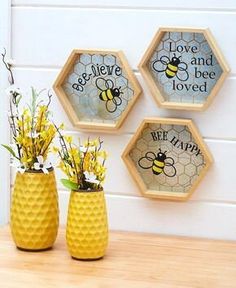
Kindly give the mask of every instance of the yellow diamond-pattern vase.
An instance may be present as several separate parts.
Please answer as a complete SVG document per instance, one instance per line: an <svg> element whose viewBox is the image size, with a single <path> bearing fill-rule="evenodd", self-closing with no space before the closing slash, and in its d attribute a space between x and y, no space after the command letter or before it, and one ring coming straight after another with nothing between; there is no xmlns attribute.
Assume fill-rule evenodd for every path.
<svg viewBox="0 0 236 288"><path fill-rule="evenodd" d="M104 191L72 191L70 197L69 207L68 212L66 236L68 250L73 258L83 260L93 260L101 258L105 255L105 251L107 247L108 241L108 226L106 206L104 195Z"/></svg>
<svg viewBox="0 0 236 288"><path fill-rule="evenodd" d="M39 172L26 172L23 174L17 173L12 196L10 221L11 231L14 240L17 247L24 250L35 251L45 250L51 248L56 239L58 228L59 217L58 204L58 196L56 187L56 183L54 171L53 170L46 174Z"/></svg>

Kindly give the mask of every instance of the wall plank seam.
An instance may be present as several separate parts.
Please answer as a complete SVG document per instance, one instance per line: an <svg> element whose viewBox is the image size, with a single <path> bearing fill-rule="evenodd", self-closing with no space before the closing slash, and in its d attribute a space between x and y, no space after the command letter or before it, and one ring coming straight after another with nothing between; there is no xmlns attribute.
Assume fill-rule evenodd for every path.
<svg viewBox="0 0 236 288"><path fill-rule="evenodd" d="M60 69L64 66L60 65L31 65L20 63L21 64L16 63L14 66L13 70L38 70L43 71L41 70L50 71L55 71L59 73ZM234 72L233 73L229 73L231 74L226 78L229 79L236 79L236 73ZM141 74L139 70L134 68L132 68L132 70L136 75L137 76L141 76Z"/></svg>
<svg viewBox="0 0 236 288"><path fill-rule="evenodd" d="M62 5L56 4L42 4L44 5L38 4L27 3L19 4L15 4L13 3L11 7L14 8L33 8L37 9L46 8L51 9L49 8L64 9L88 9L95 10L93 9L104 10L131 10L152 11L161 11L165 12L180 11L186 12L205 13L219 13L232 14L236 13L236 7L235 9L231 8L225 9L227 8L221 9L223 8L216 9L218 8L194 8L194 9L182 7L160 7L152 6L154 7L147 6L149 7L141 6L122 6L116 5L112 6L106 5L87 5L89 6L83 5L74 5L60 4Z"/></svg>

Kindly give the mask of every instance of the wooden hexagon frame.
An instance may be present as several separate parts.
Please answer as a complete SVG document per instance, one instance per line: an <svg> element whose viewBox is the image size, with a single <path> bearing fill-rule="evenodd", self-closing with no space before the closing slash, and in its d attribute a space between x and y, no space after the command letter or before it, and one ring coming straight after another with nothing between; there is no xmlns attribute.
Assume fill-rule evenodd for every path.
<svg viewBox="0 0 236 288"><path fill-rule="evenodd" d="M149 46L144 55L139 65L139 69L147 84L156 102L160 107L170 109L177 109L188 110L203 111L209 106L215 96L218 92L230 70L224 57L216 43L212 34L208 28L201 28L169 27L163 27L158 30ZM166 32L177 32L202 33L218 62L222 70L221 75L217 81L207 97L207 100L203 103L185 103L166 101L162 94L165 92L161 92L161 88L157 82L153 77L148 67L148 63L155 49L162 39Z"/></svg>
<svg viewBox="0 0 236 288"><path fill-rule="evenodd" d="M53 86L54 90L57 95L69 118L74 126L80 129L92 130L106 132L117 130L120 127L138 98L142 91L141 87L132 70L129 65L123 52L114 50L102 50L80 49L74 49L71 53L59 74ZM124 69L126 75L128 80L131 84L134 92L133 96L119 118L115 123L105 123L92 121L90 122L84 121L80 121L62 86L65 80L69 74L75 62L81 54L102 55L113 55L118 58L121 64L121 68Z"/></svg>
<svg viewBox="0 0 236 288"><path fill-rule="evenodd" d="M153 198L183 201L188 199L192 194L206 173L213 161L211 154L208 148L204 142L192 120L188 119L161 118L160 118L145 118L130 141L122 154L122 158L134 180L135 180L143 196ZM163 191L151 189L148 188L136 167L134 162L130 154L134 146L140 138L142 132L146 125L147 124L175 125L187 127L193 138L204 156L204 164L200 172L196 176L197 178L193 180L193 182L187 192L183 193L184 192ZM158 175L154 175L154 177L158 177Z"/></svg>

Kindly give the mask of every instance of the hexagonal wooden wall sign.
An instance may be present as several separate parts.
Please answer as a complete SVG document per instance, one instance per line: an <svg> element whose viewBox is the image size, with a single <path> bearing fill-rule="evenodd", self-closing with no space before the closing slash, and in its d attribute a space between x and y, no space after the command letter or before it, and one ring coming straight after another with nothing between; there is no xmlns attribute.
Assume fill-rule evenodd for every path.
<svg viewBox="0 0 236 288"><path fill-rule="evenodd" d="M124 55L121 51L80 50L73 50L67 61L58 76L54 84L54 89L59 98L73 125L79 128L106 130L118 129L134 104L141 91L140 86L130 67Z"/></svg>
<svg viewBox="0 0 236 288"><path fill-rule="evenodd" d="M210 153L202 138L191 120L185 119L153 118L146 118L142 123L126 148L122 157L130 172L144 196L151 197L174 200L186 200L193 192L213 161Z"/></svg>
<svg viewBox="0 0 236 288"><path fill-rule="evenodd" d="M164 108L179 109L203 110L206 109L220 88L226 76L229 72L229 68L213 37L208 29L174 28L160 28L154 38L143 57L139 65L139 68L149 87L152 94L158 105Z"/></svg>

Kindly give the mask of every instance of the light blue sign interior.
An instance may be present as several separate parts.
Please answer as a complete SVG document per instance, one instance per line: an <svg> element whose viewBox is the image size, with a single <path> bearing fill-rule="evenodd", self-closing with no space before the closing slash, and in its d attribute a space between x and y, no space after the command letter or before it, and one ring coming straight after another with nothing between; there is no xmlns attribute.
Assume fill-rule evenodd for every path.
<svg viewBox="0 0 236 288"><path fill-rule="evenodd" d="M222 70L214 54L205 37L202 33L176 32L166 32L156 48L149 62L149 68L152 75L160 90L162 95L166 101L172 102L189 103L197 104L204 103L207 99L216 83L222 74Z"/></svg>
<svg viewBox="0 0 236 288"><path fill-rule="evenodd" d="M71 70L63 84L63 88L80 121L102 123L116 123L119 119L134 95L134 91L132 85L129 81L125 71L118 57L111 54L81 54L75 62Z"/></svg>
<svg viewBox="0 0 236 288"><path fill-rule="evenodd" d="M129 154L138 172L145 184L148 190L185 193L190 189L198 177L205 165L204 155L201 150L188 127L184 125L178 125L147 123L144 128L140 133Z"/></svg>

